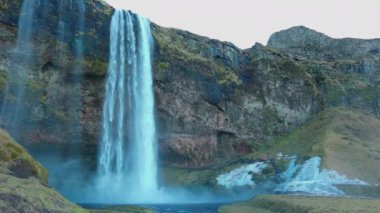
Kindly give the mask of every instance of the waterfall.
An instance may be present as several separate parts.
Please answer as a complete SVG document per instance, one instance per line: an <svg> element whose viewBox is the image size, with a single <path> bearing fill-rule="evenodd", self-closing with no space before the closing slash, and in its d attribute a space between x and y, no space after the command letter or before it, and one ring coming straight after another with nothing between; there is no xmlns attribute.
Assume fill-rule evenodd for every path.
<svg viewBox="0 0 380 213"><path fill-rule="evenodd" d="M129 48L129 56L136 55L138 60L137 66L133 66L134 69L130 69L130 76L128 84L129 92L129 98L130 108L129 106L130 117L129 121L130 125L129 129L131 146L128 153L132 168L130 172L131 179L137 181L137 190L144 193L148 193L157 189L157 165L155 145L156 139L154 109L153 81L151 63L151 46L152 41L149 21L140 17L136 17L139 30L139 34L137 51L133 53L133 48ZM128 21L128 26L133 27L131 21Z"/></svg>
<svg viewBox="0 0 380 213"><path fill-rule="evenodd" d="M18 25L18 29L16 45L11 57L11 62L7 85L0 118L1 118L3 124L7 126L7 128L13 136L17 138L19 131L17 127L24 115L23 104L25 93L25 89L27 78L27 70L33 68L33 46L32 42L34 30L34 24L33 22L36 10L39 4L39 0L24 0L22 4Z"/></svg>
<svg viewBox="0 0 380 213"><path fill-rule="evenodd" d="M127 11L116 10L111 20L110 51L108 73L106 83L103 116L102 137L99 158L99 165L98 186L101 190L106 188L108 193L102 201L137 202L148 202L153 193L158 190L157 181L156 137L155 128L153 82L152 78L151 55L152 39L150 29L150 22L146 19Z"/></svg>

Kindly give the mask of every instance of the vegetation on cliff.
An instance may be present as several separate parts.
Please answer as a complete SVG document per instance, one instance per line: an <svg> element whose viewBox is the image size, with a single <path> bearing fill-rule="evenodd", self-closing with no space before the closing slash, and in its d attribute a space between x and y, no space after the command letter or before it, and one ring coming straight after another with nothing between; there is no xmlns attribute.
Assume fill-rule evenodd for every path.
<svg viewBox="0 0 380 213"><path fill-rule="evenodd" d="M7 133L0 129L0 212L60 212L64 213L81 212L86 212L86 211L68 201L57 192L47 186L48 171L39 163L31 157L25 149L14 141Z"/></svg>
<svg viewBox="0 0 380 213"><path fill-rule="evenodd" d="M48 173L46 169L39 163L30 156L26 150L21 146L14 141L5 131L0 129L0 166L9 170L11 173L13 175L20 178L25 178L34 177L40 180L42 184L47 184L48 180Z"/></svg>

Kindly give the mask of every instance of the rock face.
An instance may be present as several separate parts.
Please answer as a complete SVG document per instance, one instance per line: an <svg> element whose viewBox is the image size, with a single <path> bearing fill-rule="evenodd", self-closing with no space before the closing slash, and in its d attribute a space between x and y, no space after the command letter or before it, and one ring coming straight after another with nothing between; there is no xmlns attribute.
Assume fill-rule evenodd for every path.
<svg viewBox="0 0 380 213"><path fill-rule="evenodd" d="M298 26L274 34L269 38L268 45L269 48L280 50L292 55L306 59L327 61L360 59L367 60L375 60L380 58L380 39L366 40L346 38L347 39L333 39L323 34L302 26Z"/></svg>
<svg viewBox="0 0 380 213"><path fill-rule="evenodd" d="M188 135L171 135L165 138L165 142L161 147L160 153L162 154L165 161L170 162L174 165L184 167L196 165L201 166L206 166L213 162L215 158L215 154L217 151L217 138L214 136Z"/></svg>
<svg viewBox="0 0 380 213"><path fill-rule="evenodd" d="M222 42L179 30L163 28L152 23L152 30L155 44L154 61L154 75L156 104L160 149L165 165L192 168L212 166L255 151L263 144L270 142L275 137L286 134L319 112L329 107L344 106L360 109L377 116L379 115L380 40L334 39L304 27L297 27L276 33L270 39L267 46L257 44L250 49L242 50L230 43ZM68 144L67 147L76 147L78 152L65 154L78 155L83 159L88 159L90 168L96 161L96 149L101 129L101 116L104 93L104 84L108 61L109 25L113 9L101 1L96 0L86 1L86 26L84 32L71 32L65 42L57 40L59 0L48 0L36 19L37 26L33 43L35 50L35 66L29 69L28 90L27 96L33 101L25 100L28 105L24 124L27 128L21 133L18 139L23 142L31 141L35 143ZM17 19L19 14L21 1L2 0L0 11L0 89L2 99L10 65L10 55L14 46L17 30ZM72 73L75 42L75 36L79 33L84 35L84 64L81 85L70 80L79 73ZM75 24L79 12L74 9L71 14L70 24ZM79 98L81 104L74 104L70 101L73 95ZM6 124L2 123L3 128L7 128Z"/></svg>
<svg viewBox="0 0 380 213"><path fill-rule="evenodd" d="M0 212L7 212L68 212L86 212L86 211L75 205L69 202L55 191L47 187L47 170L44 168L28 154L26 150L15 142L7 133L0 129L0 181L1 185L0 190Z"/></svg>
<svg viewBox="0 0 380 213"><path fill-rule="evenodd" d="M298 27L274 34L266 47L257 43L252 49L240 50L230 44L219 42L218 55L213 55L215 48L214 40L171 29L164 29L153 25L156 42L156 80L157 106L161 132L192 135L200 138L206 135L217 137L215 162L233 158L242 153L254 152L261 145L271 141L274 137L286 134L319 112L329 107L342 106L357 108L378 115L378 76L380 70L378 56L372 49L380 46L377 40L333 39L304 27ZM162 139L163 144L167 141L165 135ZM195 37L198 42L198 46L194 44Z"/></svg>

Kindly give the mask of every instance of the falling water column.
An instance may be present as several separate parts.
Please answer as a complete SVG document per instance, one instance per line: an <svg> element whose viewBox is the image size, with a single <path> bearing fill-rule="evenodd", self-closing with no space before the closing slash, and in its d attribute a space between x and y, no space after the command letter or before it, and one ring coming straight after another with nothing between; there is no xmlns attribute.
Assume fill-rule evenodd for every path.
<svg viewBox="0 0 380 213"><path fill-rule="evenodd" d="M130 126L130 148L128 154L131 164L128 173L130 180L136 183L135 188L136 193L142 197L148 197L158 190L157 181L156 132L154 110L154 104L153 81L151 61L152 40L149 21L141 17L135 16L135 23L138 27L138 38L137 47L135 55L137 56L137 66L129 72L131 77L129 80L129 85L130 93L129 102L132 104L129 110L131 115L129 120Z"/></svg>
<svg viewBox="0 0 380 213"><path fill-rule="evenodd" d="M110 37L110 51L108 73L105 88L105 95L103 109L102 135L100 149L98 168L98 180L97 184L98 190L103 190L107 189L108 194L104 197L100 198L102 202L109 202L113 200L121 200L122 191L124 191L124 174L123 170L125 161L124 154L124 135L125 121L124 117L125 111L125 75L126 71L125 34L125 20L123 11L116 10L111 22Z"/></svg>
<svg viewBox="0 0 380 213"><path fill-rule="evenodd" d="M154 202L152 195L158 191L157 180L157 159L155 119L154 114L154 102L151 57L152 40L149 21L132 13L121 10L116 10L111 22L110 51L108 74L106 82L106 89L103 110L103 119L102 138L99 157L99 164L98 187L105 189L110 193L101 201L126 202ZM123 131L128 133L127 141ZM125 113L128 108L128 114Z"/></svg>

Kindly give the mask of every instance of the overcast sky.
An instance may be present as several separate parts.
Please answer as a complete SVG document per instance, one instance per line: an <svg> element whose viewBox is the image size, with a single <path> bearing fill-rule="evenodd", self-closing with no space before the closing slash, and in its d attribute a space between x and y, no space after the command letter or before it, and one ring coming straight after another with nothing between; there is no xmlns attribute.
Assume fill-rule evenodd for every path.
<svg viewBox="0 0 380 213"><path fill-rule="evenodd" d="M148 18L154 22L162 26L178 28L193 32L194 33L225 41L229 41L242 48L250 48L256 41L265 44L269 37L274 32L294 26L301 25L311 28L337 38L347 37L364 38L380 38L380 0L261 0L104 0L116 7L128 9Z"/></svg>

